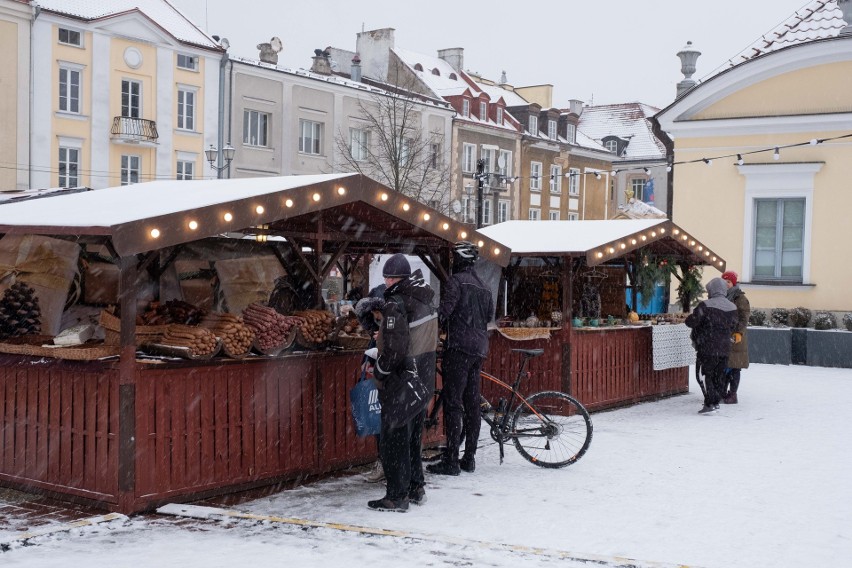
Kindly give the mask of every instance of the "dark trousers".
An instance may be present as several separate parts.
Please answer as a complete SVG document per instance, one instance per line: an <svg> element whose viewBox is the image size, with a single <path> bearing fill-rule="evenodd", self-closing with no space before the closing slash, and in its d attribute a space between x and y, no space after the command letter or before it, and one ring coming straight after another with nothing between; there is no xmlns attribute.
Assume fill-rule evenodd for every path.
<svg viewBox="0 0 852 568"><path fill-rule="evenodd" d="M704 404L711 406L719 404L724 393L725 385L725 370L727 363L727 357L707 356L699 356L699 362L702 373L705 378L705 395Z"/></svg>
<svg viewBox="0 0 852 568"><path fill-rule="evenodd" d="M442 391L443 395L445 430L447 441L447 451L444 459L453 464L458 463L461 440L464 432L465 446L465 455L471 458L475 456L480 431L481 419L480 372L483 358L454 350L445 352L442 367L443 380Z"/></svg>
<svg viewBox="0 0 852 568"><path fill-rule="evenodd" d="M410 490L425 485L421 456L423 423L425 415L425 410L403 426L396 428L389 428L383 420L380 435L380 456L386 479L386 497L397 500L407 496Z"/></svg>
<svg viewBox="0 0 852 568"><path fill-rule="evenodd" d="M728 394L736 394L740 383L740 379L741 369L737 368L730 368L727 374L727 380L729 387L727 391Z"/></svg>

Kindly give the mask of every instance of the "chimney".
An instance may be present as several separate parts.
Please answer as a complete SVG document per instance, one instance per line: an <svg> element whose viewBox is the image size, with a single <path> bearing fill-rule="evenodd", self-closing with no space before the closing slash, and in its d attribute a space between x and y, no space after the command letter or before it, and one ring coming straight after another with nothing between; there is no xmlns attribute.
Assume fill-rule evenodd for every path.
<svg viewBox="0 0 852 568"><path fill-rule="evenodd" d="M362 60L362 72L366 77L383 81L387 80L390 55L390 50L395 47L394 28L384 28L376 30L361 32L357 34L356 45L356 51Z"/></svg>
<svg viewBox="0 0 852 568"><path fill-rule="evenodd" d="M278 37L274 37L268 42L259 44L255 47L259 50L259 58L261 62L277 65L278 59L278 53L282 50L283 46L282 42Z"/></svg>
<svg viewBox="0 0 852 568"><path fill-rule="evenodd" d="M681 59L681 71L685 78L677 84L676 99L694 87L698 83L692 77L696 70L696 62L701 53L692 46L692 42L688 41L685 47L676 54Z"/></svg>
<svg viewBox="0 0 852 568"><path fill-rule="evenodd" d="M357 52L351 60L351 79L357 82L361 82L362 77L361 66L361 60Z"/></svg>
<svg viewBox="0 0 852 568"><path fill-rule="evenodd" d="M837 0L837 6L842 12L842 17L846 24L846 25L839 33L840 36L848 36L852 35L852 0Z"/></svg>
<svg viewBox="0 0 852 568"><path fill-rule="evenodd" d="M508 83L507 79L507 75L504 69L501 74L501 76L498 85L503 86L501 85L505 85Z"/></svg>
<svg viewBox="0 0 852 568"><path fill-rule="evenodd" d="M331 75L332 73L328 50L315 49L314 52L313 62L310 71L322 75Z"/></svg>
<svg viewBox="0 0 852 568"><path fill-rule="evenodd" d="M569 113L579 116L583 113L584 107L584 102L580 100L574 99L569 100L569 105L568 109Z"/></svg>
<svg viewBox="0 0 852 568"><path fill-rule="evenodd" d="M438 50L438 57L448 63L451 67L457 71L463 71L463 57L464 48L448 48L446 49Z"/></svg>

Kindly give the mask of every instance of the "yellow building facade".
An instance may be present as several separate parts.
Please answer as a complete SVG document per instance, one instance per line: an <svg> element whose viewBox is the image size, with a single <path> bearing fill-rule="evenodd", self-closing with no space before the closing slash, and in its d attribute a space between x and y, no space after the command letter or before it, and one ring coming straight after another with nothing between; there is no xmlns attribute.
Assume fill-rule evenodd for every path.
<svg viewBox="0 0 852 568"><path fill-rule="evenodd" d="M0 124L2 128L0 139L0 191L28 189L29 184L29 126L30 28L32 17L32 10L28 4L14 0L0 0Z"/></svg>

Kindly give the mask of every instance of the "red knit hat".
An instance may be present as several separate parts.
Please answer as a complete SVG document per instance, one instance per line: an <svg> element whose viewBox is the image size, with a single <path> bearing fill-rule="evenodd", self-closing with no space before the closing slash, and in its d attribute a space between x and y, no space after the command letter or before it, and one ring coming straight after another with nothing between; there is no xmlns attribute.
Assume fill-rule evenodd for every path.
<svg viewBox="0 0 852 568"><path fill-rule="evenodd" d="M732 271L725 271L720 278L730 281L732 285L736 286L738 282L738 276L736 272Z"/></svg>

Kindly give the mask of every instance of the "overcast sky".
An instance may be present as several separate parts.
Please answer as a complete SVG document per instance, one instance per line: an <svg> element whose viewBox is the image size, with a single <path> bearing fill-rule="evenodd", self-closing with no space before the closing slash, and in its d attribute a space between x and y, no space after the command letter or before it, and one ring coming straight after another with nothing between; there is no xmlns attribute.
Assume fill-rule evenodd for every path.
<svg viewBox="0 0 852 568"><path fill-rule="evenodd" d="M413 2L402 0L330 0L318 1L272 0L172 0L173 4L212 35L227 37L234 55L257 59L256 45L278 35L285 44L278 65L309 69L314 49L330 46L353 50L358 31L394 27L397 47L433 56L442 48L463 47L465 68L496 80L505 69L509 83L516 86L554 84L554 106L565 107L569 98L602 104L638 101L662 108L673 100L677 82L682 79L677 52L690 40L701 53L695 78L703 78L809 2L805 0L554 0L495 1L482 3L444 0Z"/></svg>

